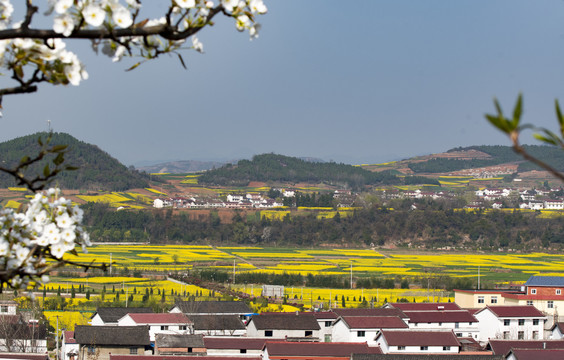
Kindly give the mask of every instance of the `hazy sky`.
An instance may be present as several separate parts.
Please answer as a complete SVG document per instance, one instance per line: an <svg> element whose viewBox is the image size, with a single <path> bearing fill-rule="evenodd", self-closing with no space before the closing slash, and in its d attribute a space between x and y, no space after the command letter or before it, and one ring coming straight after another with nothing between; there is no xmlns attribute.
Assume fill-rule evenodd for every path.
<svg viewBox="0 0 564 360"><path fill-rule="evenodd" d="M127 165L147 161L203 159L232 159L270 152L293 156L306 156L351 163L374 163L447 150L454 147L487 144L509 144L508 140L489 125L483 115L494 110L492 100L497 95L507 113L511 111L518 93L523 91L525 107L524 120L555 129L554 98L564 101L564 0L367 0L347 1L325 0L265 0L269 13L259 18L263 26L259 39L250 42L247 33L237 33L231 19L219 17L214 28L204 29L198 36L204 45L205 55L186 50L183 54L189 70L184 70L176 58L166 56L129 72L123 71L136 61L129 60L114 64L108 57L94 55L88 44L77 42L68 44L87 66L91 78L77 87L55 87L41 84L38 94L4 97L4 116L0 121L0 141L45 130L49 118L55 131L67 132L79 139L96 145ZM152 17L161 16L168 1L150 0L146 15ZM12 86L7 77L1 77L1 87Z"/></svg>

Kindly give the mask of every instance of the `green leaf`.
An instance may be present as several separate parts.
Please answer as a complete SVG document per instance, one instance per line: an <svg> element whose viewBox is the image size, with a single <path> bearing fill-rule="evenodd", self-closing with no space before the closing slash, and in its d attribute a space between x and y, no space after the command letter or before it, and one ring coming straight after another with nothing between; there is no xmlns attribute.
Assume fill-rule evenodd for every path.
<svg viewBox="0 0 564 360"><path fill-rule="evenodd" d="M514 130L518 127L522 113L522 94L520 93L517 100L513 113L513 119L512 124Z"/></svg>
<svg viewBox="0 0 564 360"><path fill-rule="evenodd" d="M67 145L56 145L51 148L51 152L59 152L66 149L69 146Z"/></svg>
<svg viewBox="0 0 564 360"><path fill-rule="evenodd" d="M50 175L50 171L49 166L50 165L46 164L43 170L43 175L46 177Z"/></svg>
<svg viewBox="0 0 564 360"><path fill-rule="evenodd" d="M485 116L486 118L492 125L500 130L505 133L509 134L511 131L507 121L502 117L486 114Z"/></svg>
<svg viewBox="0 0 564 360"><path fill-rule="evenodd" d="M29 159L29 156L25 155L20 161L20 164L22 164L28 161L29 161L30 157Z"/></svg>
<svg viewBox="0 0 564 360"><path fill-rule="evenodd" d="M59 153L55 158L54 160L53 158L53 163L57 166L61 165L64 161L64 155L63 153Z"/></svg>
<svg viewBox="0 0 564 360"><path fill-rule="evenodd" d="M557 145L557 143L552 139L546 137L540 134L536 133L532 135L534 136L533 137L542 142L554 145Z"/></svg>
<svg viewBox="0 0 564 360"><path fill-rule="evenodd" d="M186 66L182 56L180 55L182 54L178 54L178 57L184 69L187 69L187 66Z"/></svg>
<svg viewBox="0 0 564 360"><path fill-rule="evenodd" d="M558 100L556 98L555 103L555 108L557 116L557 120L558 120L560 127L560 131L563 138L564 138L564 117L561 111Z"/></svg>
<svg viewBox="0 0 564 360"><path fill-rule="evenodd" d="M138 67L138 66L142 63L138 62L132 66L125 71L129 71L133 70Z"/></svg>

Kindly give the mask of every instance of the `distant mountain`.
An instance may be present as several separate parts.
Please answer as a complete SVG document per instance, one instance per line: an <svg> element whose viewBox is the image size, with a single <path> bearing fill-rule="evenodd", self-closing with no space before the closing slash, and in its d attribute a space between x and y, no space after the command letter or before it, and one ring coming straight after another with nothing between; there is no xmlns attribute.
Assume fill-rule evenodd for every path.
<svg viewBox="0 0 564 360"><path fill-rule="evenodd" d="M61 172L53 182L61 188L69 189L121 191L133 188L149 187L149 179L148 175L129 169L107 153L95 146L78 140L69 134L61 133L54 133L51 145L68 145L68 151L65 156L65 164L80 168L78 170ZM20 161L25 155L32 156L37 154L40 148L38 138L46 139L49 133L41 132L0 143L0 161L4 166L12 167ZM30 177L41 172L47 162L52 162L53 156L31 167L24 173ZM0 187L15 186L14 178L0 172Z"/></svg>
<svg viewBox="0 0 564 360"><path fill-rule="evenodd" d="M220 167L228 162L206 161L186 160L184 161L174 161L156 164L155 165L147 166L137 167L138 170L143 171L149 173L171 173L175 174L182 173L188 173L195 172L204 171Z"/></svg>
<svg viewBox="0 0 564 360"><path fill-rule="evenodd" d="M226 186L245 186L251 181L268 182L301 183L324 183L354 188L381 183L398 183L402 181L390 172L375 173L355 166L331 162L325 163L305 161L299 158L273 154L255 155L251 160L240 160L236 165L228 164L220 168L208 171L198 178L198 183Z"/></svg>

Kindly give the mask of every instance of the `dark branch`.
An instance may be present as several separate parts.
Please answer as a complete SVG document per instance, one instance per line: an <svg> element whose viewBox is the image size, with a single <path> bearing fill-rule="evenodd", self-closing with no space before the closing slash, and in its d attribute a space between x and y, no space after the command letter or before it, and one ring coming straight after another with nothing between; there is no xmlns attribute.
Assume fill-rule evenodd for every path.
<svg viewBox="0 0 564 360"><path fill-rule="evenodd" d="M564 174L559 171L548 164L534 157L528 153L526 151L519 143L518 137L518 133L516 132L510 135L513 146L514 151L518 153L526 159L549 172L554 176L564 182Z"/></svg>

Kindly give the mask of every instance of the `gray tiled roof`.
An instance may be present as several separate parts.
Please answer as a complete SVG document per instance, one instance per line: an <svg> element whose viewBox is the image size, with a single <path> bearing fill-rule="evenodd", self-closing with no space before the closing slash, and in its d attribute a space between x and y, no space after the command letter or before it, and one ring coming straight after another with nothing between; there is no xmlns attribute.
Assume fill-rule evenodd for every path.
<svg viewBox="0 0 564 360"><path fill-rule="evenodd" d="M193 335L191 334L155 334L155 341L157 348L205 348L204 343L203 336L200 334Z"/></svg>
<svg viewBox="0 0 564 360"><path fill-rule="evenodd" d="M93 317L98 314L102 320L106 323L117 323L118 320L124 316L129 313L153 313L153 309L146 307L99 307Z"/></svg>
<svg viewBox="0 0 564 360"><path fill-rule="evenodd" d="M462 355L458 354L448 355L420 354L410 354L412 355L404 354L353 354L351 358L353 360L502 360L505 358L500 355Z"/></svg>
<svg viewBox="0 0 564 360"><path fill-rule="evenodd" d="M315 317L311 314L299 313L301 314L286 314L282 315L268 314L256 315L252 317L250 321L254 322L255 326L257 330L321 330Z"/></svg>
<svg viewBox="0 0 564 360"><path fill-rule="evenodd" d="M175 304L183 313L188 314L248 314L253 312L244 302L240 301L179 301Z"/></svg>
<svg viewBox="0 0 564 360"><path fill-rule="evenodd" d="M149 330L149 326L85 326L77 325L75 328L75 332L74 337L77 343L84 345L102 345L125 346L143 346L150 345Z"/></svg>
<svg viewBox="0 0 564 360"><path fill-rule="evenodd" d="M241 320L238 315L190 315L189 318L193 322L193 326L195 330L245 330L246 328Z"/></svg>
<svg viewBox="0 0 564 360"><path fill-rule="evenodd" d="M527 286L564 286L564 276L531 276L528 280L524 285Z"/></svg>

